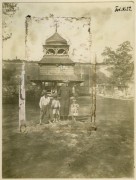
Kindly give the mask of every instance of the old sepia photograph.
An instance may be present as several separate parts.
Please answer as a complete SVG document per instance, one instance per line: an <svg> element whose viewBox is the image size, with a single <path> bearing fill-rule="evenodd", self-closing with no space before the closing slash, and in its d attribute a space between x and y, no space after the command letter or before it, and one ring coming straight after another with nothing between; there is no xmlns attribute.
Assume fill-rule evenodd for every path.
<svg viewBox="0 0 136 180"><path fill-rule="evenodd" d="M134 24L135 20L134 13L134 1L90 1L85 2L51 1L52 2L24 1L1 2L2 20L2 126L2 178L45 178L134 178L134 38Z"/></svg>

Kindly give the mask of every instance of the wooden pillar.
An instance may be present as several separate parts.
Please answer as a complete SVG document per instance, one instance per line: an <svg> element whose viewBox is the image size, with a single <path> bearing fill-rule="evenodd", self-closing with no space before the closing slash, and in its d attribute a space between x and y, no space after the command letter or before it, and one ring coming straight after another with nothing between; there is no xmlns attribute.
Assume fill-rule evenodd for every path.
<svg viewBox="0 0 136 180"><path fill-rule="evenodd" d="M26 116L25 112L26 114L25 109L25 65L23 62L21 76L20 80L19 95L19 130L22 132L26 130L24 129L26 126Z"/></svg>

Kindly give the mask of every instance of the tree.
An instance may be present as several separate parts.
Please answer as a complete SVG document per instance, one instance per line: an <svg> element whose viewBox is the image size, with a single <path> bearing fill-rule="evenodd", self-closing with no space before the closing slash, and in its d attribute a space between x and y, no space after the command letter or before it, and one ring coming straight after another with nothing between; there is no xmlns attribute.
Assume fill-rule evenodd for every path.
<svg viewBox="0 0 136 180"><path fill-rule="evenodd" d="M134 63L132 57L132 53L133 47L132 49L130 42L128 41L126 41L121 44L120 44L116 50L111 50L113 49L109 47L105 47L104 52L103 51L102 55L104 58L104 62L109 65L110 65L110 69L111 73L110 81L112 84L121 85L126 85L131 79L133 75L134 69Z"/></svg>
<svg viewBox="0 0 136 180"><path fill-rule="evenodd" d="M13 78L16 74L16 68L14 67L12 68L3 68L2 73L2 78L4 82L12 84L10 83L14 83L12 81Z"/></svg>

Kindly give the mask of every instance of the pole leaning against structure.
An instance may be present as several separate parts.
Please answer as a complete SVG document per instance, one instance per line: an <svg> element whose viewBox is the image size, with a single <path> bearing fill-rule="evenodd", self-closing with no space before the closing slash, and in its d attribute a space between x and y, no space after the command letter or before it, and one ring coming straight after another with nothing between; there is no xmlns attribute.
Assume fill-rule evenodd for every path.
<svg viewBox="0 0 136 180"><path fill-rule="evenodd" d="M91 108L91 123L94 123L92 125L92 129L96 130L97 129L96 124L96 56L95 54L94 64L92 66L92 88L91 101L92 99Z"/></svg>
<svg viewBox="0 0 136 180"><path fill-rule="evenodd" d="M94 124L95 126L96 116L96 55L95 55L94 68Z"/></svg>
<svg viewBox="0 0 136 180"><path fill-rule="evenodd" d="M24 132L26 129L26 119L25 104L25 65L23 62L22 67L21 75L20 79L19 92L19 130L20 132Z"/></svg>
<svg viewBox="0 0 136 180"><path fill-rule="evenodd" d="M22 67L21 75L20 77L19 92L19 131L22 132L26 131L26 118L25 103L25 62L23 62ZM28 25L30 21L31 23L31 17L29 14L27 17L26 15L25 22L25 44L24 42L25 46L25 57L27 60L28 56L27 49L28 48L27 45L28 29Z"/></svg>
<svg viewBox="0 0 136 180"><path fill-rule="evenodd" d="M91 91L91 109L90 107L91 113L91 129L92 129L96 130L97 128L95 124L96 120L96 56L95 54L94 63L92 65L92 69L90 66L90 72L92 71L92 73L91 73L93 77L92 78L92 83L89 82ZM93 38L91 30L92 28L92 20L90 17L89 26L89 30L88 28L89 36L89 44L90 54L92 54L93 40L92 40ZM90 77L90 73L89 74ZM90 79L89 80L90 82Z"/></svg>

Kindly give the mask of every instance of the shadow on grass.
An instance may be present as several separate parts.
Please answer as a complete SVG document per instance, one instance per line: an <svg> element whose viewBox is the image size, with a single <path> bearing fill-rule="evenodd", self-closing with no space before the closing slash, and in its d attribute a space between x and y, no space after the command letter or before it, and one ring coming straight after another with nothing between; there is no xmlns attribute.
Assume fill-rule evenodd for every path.
<svg viewBox="0 0 136 180"><path fill-rule="evenodd" d="M97 102L97 116L96 121L98 129L97 131L90 131L90 121L89 112L89 100L87 98L79 100L80 106L80 115L75 122L71 121L62 121L58 123L38 125L39 119L39 111L38 106L27 105L27 133L19 133L18 128L18 107L11 105L3 106L3 152L2 156L3 160L3 165L2 169L3 173L3 178L119 178L124 177L128 178L133 177L134 165L134 126L133 107L133 103L108 99L99 99Z"/></svg>

